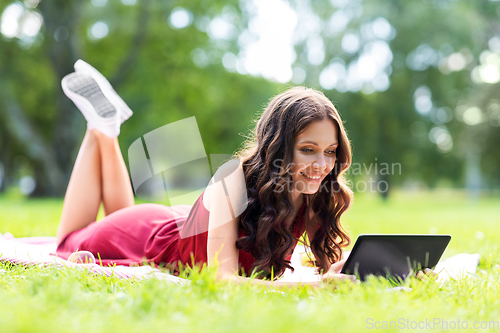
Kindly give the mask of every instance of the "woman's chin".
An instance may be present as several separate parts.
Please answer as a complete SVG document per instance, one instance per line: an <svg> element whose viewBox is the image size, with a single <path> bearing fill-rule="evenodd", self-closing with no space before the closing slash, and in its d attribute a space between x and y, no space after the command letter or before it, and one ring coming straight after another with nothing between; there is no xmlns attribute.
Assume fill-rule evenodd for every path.
<svg viewBox="0 0 500 333"><path fill-rule="evenodd" d="M319 190L319 186L317 189L313 190L304 191L303 194L310 195L316 194Z"/></svg>
<svg viewBox="0 0 500 333"><path fill-rule="evenodd" d="M302 194L310 195L315 194L320 190L320 186L319 184L316 186L308 186L308 187L303 189L299 189L298 193L299 191Z"/></svg>

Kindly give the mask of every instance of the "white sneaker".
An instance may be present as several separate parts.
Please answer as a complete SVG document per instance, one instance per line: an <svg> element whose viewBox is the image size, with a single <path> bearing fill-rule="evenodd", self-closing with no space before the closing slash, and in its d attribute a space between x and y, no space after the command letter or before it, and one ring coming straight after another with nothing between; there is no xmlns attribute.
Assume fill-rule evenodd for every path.
<svg viewBox="0 0 500 333"><path fill-rule="evenodd" d="M93 78L97 83L108 100L114 105L119 108L121 115L121 123L128 119L133 113L132 111L123 100L116 92L106 78L97 70L92 66L83 60L79 59L74 65L75 71L89 76Z"/></svg>
<svg viewBox="0 0 500 333"><path fill-rule="evenodd" d="M79 73L72 73L65 76L61 82L64 93L70 98L81 111L88 123L88 128L94 128L106 135L110 137L117 137L120 132L120 110L116 108L104 94L101 88L95 80L90 76Z"/></svg>

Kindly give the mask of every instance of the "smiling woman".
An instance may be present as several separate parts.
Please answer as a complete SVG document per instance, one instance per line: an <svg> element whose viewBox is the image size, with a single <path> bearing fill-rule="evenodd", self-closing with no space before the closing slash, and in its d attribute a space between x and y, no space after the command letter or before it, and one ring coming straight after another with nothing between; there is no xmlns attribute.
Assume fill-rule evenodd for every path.
<svg viewBox="0 0 500 333"><path fill-rule="evenodd" d="M237 155L239 159L230 161L218 170L209 185L192 207L183 205L169 207L156 204L134 205L133 192L117 140L121 123L131 116L132 112L113 90L105 78L90 65L80 61L75 64L76 72L68 75L62 81L64 91L80 109L88 122L88 130L83 141L66 193L61 220L58 231L58 255L66 259L75 251L89 251L104 264L133 265L147 263L168 265L174 269L176 264L217 266L217 278L238 282L248 281L259 284L298 285L300 282L271 282L247 277L254 272L259 277L279 278L290 265L290 257L301 236L306 232L319 271L324 273L323 282L353 280L353 276L338 274L343 265L341 248L350 242L341 225L340 218L352 201L352 192L346 185L343 175L351 162L350 144L339 115L331 102L320 92L302 87L293 88L273 98L263 113L245 147ZM94 222L102 199L106 216L100 222ZM321 280L310 284L319 285Z"/></svg>
<svg viewBox="0 0 500 333"><path fill-rule="evenodd" d="M336 158L336 149L338 146L338 132L336 124L332 121L327 119L315 122L308 126L306 130L297 136L296 140L292 170L292 177L294 185L294 193L313 194L317 192L320 184L323 180L332 170L335 164ZM303 189L298 189L301 185Z"/></svg>
<svg viewBox="0 0 500 333"><path fill-rule="evenodd" d="M340 223L340 217L349 206L352 200L352 193L346 184L343 174L351 164L351 147L339 115L331 102L320 92L302 87L296 87L276 96L269 104L256 126L255 137L239 155L244 170L249 199L247 208L240 217L240 224L246 232L245 236L237 240L236 244L239 249L247 249L256 259L256 265L263 267L273 267L275 275L281 275L286 268L291 268L287 257L291 254L294 245L292 231L293 219L300 210L302 202L306 201L305 228L319 270L328 271L331 265L341 259L343 247L350 242Z"/></svg>

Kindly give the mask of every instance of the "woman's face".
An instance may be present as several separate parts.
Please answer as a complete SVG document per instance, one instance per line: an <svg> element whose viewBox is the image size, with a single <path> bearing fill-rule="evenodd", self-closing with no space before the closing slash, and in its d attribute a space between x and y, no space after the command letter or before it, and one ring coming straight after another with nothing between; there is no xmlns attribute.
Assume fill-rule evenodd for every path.
<svg viewBox="0 0 500 333"><path fill-rule="evenodd" d="M338 132L336 124L330 119L312 122L303 132L296 137L294 146L293 157L293 163L290 170L293 182L293 191L295 195L301 194L314 194L319 190L321 183L327 175L334 167L336 159L336 150L338 146Z"/></svg>

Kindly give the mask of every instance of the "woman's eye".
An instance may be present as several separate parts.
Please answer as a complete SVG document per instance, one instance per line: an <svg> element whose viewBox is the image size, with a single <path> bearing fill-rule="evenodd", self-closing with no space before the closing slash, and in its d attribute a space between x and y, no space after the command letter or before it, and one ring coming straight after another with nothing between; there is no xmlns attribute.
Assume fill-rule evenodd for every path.
<svg viewBox="0 0 500 333"><path fill-rule="evenodd" d="M309 153L313 151L312 149L308 148L304 148L300 150L304 152L306 153Z"/></svg>
<svg viewBox="0 0 500 333"><path fill-rule="evenodd" d="M333 150L326 151L328 152L326 153L331 155L336 153L336 151L334 150Z"/></svg>

